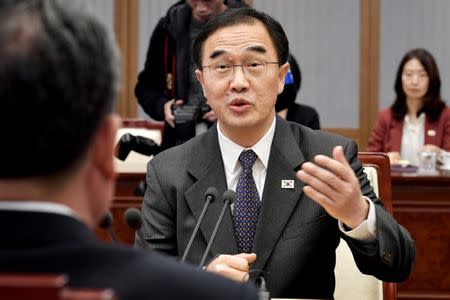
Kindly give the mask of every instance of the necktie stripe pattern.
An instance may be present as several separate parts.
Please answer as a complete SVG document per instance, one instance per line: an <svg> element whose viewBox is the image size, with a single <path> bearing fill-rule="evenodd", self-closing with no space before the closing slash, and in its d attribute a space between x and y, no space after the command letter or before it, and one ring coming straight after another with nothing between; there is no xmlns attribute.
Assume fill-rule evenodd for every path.
<svg viewBox="0 0 450 300"><path fill-rule="evenodd" d="M235 233L237 240L239 252L252 253L253 242L256 230L256 226L258 219L261 204L255 182L252 173L252 167L258 157L253 150L245 150L239 155L239 160L243 168L239 177L236 189L236 200L234 206L233 220Z"/></svg>

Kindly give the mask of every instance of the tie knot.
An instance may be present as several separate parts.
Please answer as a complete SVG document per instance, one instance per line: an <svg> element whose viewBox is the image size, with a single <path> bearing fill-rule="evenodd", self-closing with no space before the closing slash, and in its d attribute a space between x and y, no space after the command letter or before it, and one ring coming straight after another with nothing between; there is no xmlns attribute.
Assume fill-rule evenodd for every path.
<svg viewBox="0 0 450 300"><path fill-rule="evenodd" d="M239 160L244 170L249 169L251 169L257 158L257 156L255 152L254 151L250 149L251 150L246 150L242 151L239 157Z"/></svg>

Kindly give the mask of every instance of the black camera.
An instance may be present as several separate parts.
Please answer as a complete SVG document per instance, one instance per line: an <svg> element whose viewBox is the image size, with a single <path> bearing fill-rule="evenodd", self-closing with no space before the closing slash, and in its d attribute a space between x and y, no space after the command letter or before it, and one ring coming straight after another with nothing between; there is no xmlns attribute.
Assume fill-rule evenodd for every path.
<svg viewBox="0 0 450 300"><path fill-rule="evenodd" d="M123 161L127 158L128 154L132 151L148 156L155 155L160 152L160 147L156 142L151 139L140 136L135 136L129 133L123 134L118 142L115 147L115 153L117 158Z"/></svg>
<svg viewBox="0 0 450 300"><path fill-rule="evenodd" d="M185 142L195 136L196 132L196 124L201 120L203 115L211 110L208 104L204 103L200 105L188 105L190 104L179 105L173 104L171 108L173 114L175 118L175 144L179 145Z"/></svg>

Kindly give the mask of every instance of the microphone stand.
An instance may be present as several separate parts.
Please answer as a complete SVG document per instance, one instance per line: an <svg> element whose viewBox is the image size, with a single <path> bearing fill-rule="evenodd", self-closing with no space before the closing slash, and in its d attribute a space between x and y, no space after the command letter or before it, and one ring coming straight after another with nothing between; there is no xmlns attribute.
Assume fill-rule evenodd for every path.
<svg viewBox="0 0 450 300"><path fill-rule="evenodd" d="M150 248L150 246L146 240L143 233L142 234L142 229L143 221L141 211L134 207L131 207L126 210L124 214L124 218L128 226L134 230L142 242L142 246L145 250L146 249Z"/></svg>
<svg viewBox="0 0 450 300"><path fill-rule="evenodd" d="M113 217L111 212L109 211L107 211L104 216L99 225L99 227L106 231L111 240L114 244L118 244L118 241L116 236L114 232L111 228L112 223L113 221Z"/></svg>
<svg viewBox="0 0 450 300"><path fill-rule="evenodd" d="M211 247L223 218L225 212L228 206L229 205L233 203L236 197L235 192L231 190L228 190L224 192L223 197L224 204L222 210L216 223L210 239L205 250L201 261L198 267L200 269L202 268L204 264L209 251Z"/></svg>
<svg viewBox="0 0 450 300"><path fill-rule="evenodd" d="M205 193L205 197L206 201L198 220L191 235L187 246L185 250L181 259L181 262L184 262L191 247L194 239L199 229L201 223L208 208L210 203L214 201L217 196L218 192L216 188L212 187L209 187Z"/></svg>

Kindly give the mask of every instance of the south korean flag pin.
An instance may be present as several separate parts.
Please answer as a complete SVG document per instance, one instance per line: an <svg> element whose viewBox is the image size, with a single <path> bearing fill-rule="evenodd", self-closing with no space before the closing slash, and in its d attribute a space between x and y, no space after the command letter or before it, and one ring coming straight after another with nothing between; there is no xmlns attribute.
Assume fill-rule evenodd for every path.
<svg viewBox="0 0 450 300"><path fill-rule="evenodd" d="M284 189L294 189L294 180L281 180L281 188Z"/></svg>

